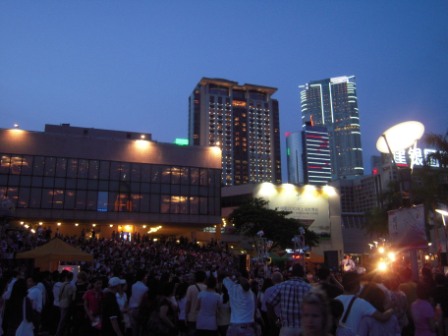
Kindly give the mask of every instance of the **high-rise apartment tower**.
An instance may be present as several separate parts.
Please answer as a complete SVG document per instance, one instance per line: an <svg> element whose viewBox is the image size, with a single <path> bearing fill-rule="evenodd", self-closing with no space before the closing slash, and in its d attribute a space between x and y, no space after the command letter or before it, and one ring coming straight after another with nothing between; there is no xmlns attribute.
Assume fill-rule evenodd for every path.
<svg viewBox="0 0 448 336"><path fill-rule="evenodd" d="M249 84L240 85L236 82L222 79L202 78L189 98L189 139L190 145L205 146L219 146L222 151L222 185L234 185L265 182L281 183L281 169L278 101L271 97L277 90L276 88Z"/></svg>
<svg viewBox="0 0 448 336"><path fill-rule="evenodd" d="M355 76L342 76L316 81L312 81L298 87L301 89L301 100L302 126L305 127L307 122L311 122L316 126L321 125L327 128L330 138L331 159L333 179L344 178L363 175L364 173L362 153L360 123L356 89Z"/></svg>

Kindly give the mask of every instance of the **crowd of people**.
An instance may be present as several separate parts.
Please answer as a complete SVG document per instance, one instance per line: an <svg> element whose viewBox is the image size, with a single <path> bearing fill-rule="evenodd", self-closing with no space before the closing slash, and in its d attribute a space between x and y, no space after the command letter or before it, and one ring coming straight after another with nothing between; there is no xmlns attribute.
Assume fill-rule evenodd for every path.
<svg viewBox="0 0 448 336"><path fill-rule="evenodd" d="M448 290L446 276L441 273L433 274L430 268L423 267L418 283L414 281L412 271L407 267L384 274L360 274L350 269L333 272L322 266L307 274L301 263L290 264L283 268L261 262L251 265L250 271L241 268L238 261L225 245L214 242L202 246L184 239L170 238L154 241L145 236L131 241L117 235L109 239L59 236L65 241L94 255L94 262L80 264L80 272L39 272L22 267L2 265L0 306L2 319L0 335L60 335L179 336L258 336L396 335L431 335L448 336ZM3 257L45 242L49 238L46 234L30 237L14 232L2 239L1 252ZM22 333L24 322L33 330L31 334Z"/></svg>

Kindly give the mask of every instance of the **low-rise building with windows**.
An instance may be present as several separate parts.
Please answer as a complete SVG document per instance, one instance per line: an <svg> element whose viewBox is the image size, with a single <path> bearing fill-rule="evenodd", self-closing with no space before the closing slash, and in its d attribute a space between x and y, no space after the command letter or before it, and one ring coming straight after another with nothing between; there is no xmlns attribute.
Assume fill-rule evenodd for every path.
<svg viewBox="0 0 448 336"><path fill-rule="evenodd" d="M44 132L25 131L20 129L0 129L0 198L7 204L14 219L32 228L38 226L51 226L63 233L84 230L105 234L112 231L134 233L139 232L143 233L161 227L165 232L188 233L198 229L221 223L221 152L217 147L182 146L152 141L150 134L104 130L63 125L46 125Z"/></svg>

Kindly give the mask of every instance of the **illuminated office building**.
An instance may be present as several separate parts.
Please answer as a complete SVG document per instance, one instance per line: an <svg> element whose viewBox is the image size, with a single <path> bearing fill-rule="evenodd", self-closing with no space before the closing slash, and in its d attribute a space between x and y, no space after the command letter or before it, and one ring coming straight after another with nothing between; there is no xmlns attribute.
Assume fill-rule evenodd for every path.
<svg viewBox="0 0 448 336"><path fill-rule="evenodd" d="M312 81L300 86L301 90L301 102L302 126L305 127L307 122L311 122L317 126L321 125L327 128L330 138L331 159L333 179L352 177L363 175L364 173L362 153L360 123L356 89L356 84L354 76L343 76L316 81Z"/></svg>
<svg viewBox="0 0 448 336"><path fill-rule="evenodd" d="M292 184L309 184L319 186L327 185L332 178L330 149L328 132L326 128L322 126L313 126L308 123L301 132L286 133L288 174L288 182Z"/></svg>
<svg viewBox="0 0 448 336"><path fill-rule="evenodd" d="M327 129L322 126L318 126L306 125L302 132L302 138L303 150L302 154L304 167L304 176L306 184L317 185L326 185L332 179L331 160L329 140L329 135Z"/></svg>
<svg viewBox="0 0 448 336"><path fill-rule="evenodd" d="M196 147L154 142L149 134L104 130L63 125L45 125L45 132L33 132L16 129L0 129L0 200L10 205L12 217L32 225L62 223L61 232L67 227L95 227L97 232L107 230L124 231L126 226L132 232L142 229L144 234L152 226L163 227L164 233L190 232L196 229L211 226L221 222L220 194L221 190L221 154L217 147Z"/></svg>
<svg viewBox="0 0 448 336"><path fill-rule="evenodd" d="M281 169L278 101L271 97L278 89L270 87L248 84L240 85L236 82L222 79L202 78L193 91L189 99L189 141L192 146L219 146L222 151L222 185L235 185L264 182L281 183Z"/></svg>

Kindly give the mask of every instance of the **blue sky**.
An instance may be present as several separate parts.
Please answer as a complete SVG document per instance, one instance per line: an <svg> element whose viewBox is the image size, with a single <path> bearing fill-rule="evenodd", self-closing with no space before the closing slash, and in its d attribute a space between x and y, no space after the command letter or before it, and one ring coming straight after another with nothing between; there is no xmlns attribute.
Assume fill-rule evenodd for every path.
<svg viewBox="0 0 448 336"><path fill-rule="evenodd" d="M175 138L187 136L188 97L201 77L217 77L247 83L276 87L280 108L281 133L300 130L299 85L309 81L344 75L356 75L365 167L369 169L370 156L377 153L375 146L376 140L383 131L396 123L408 120L422 121L428 132L443 134L448 130L448 98L446 85L448 73L448 1L444 0L374 0L285 0L279 1L257 0L174 0L154 1L80 0L40 1L1 0L0 5L0 128L7 128L17 121L23 129L41 131L46 123L152 133L155 140L169 142Z"/></svg>

